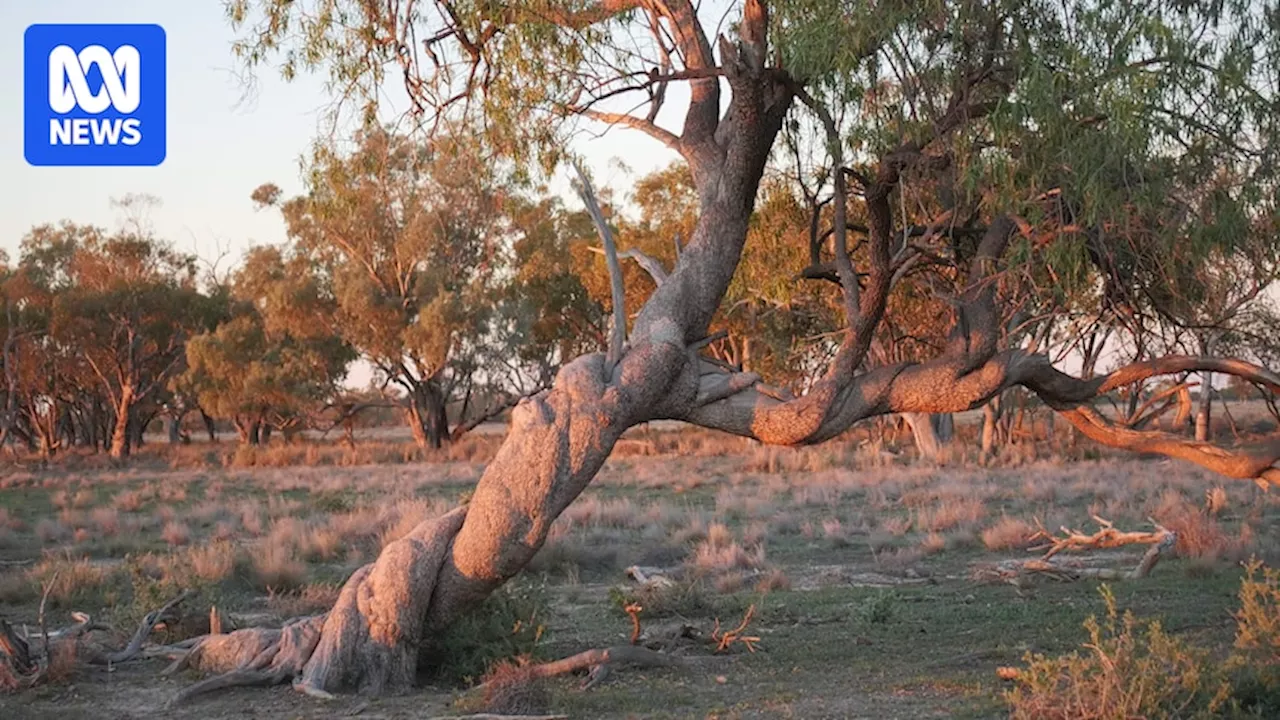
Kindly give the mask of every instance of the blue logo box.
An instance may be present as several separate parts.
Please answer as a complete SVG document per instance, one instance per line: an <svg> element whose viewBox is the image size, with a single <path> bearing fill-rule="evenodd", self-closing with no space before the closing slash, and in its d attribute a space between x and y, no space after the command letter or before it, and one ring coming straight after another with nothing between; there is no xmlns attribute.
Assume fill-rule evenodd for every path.
<svg viewBox="0 0 1280 720"><path fill-rule="evenodd" d="M29 164L37 166L157 166L166 158L166 36L162 26L151 24L38 24L27 27L24 37L24 155Z"/></svg>

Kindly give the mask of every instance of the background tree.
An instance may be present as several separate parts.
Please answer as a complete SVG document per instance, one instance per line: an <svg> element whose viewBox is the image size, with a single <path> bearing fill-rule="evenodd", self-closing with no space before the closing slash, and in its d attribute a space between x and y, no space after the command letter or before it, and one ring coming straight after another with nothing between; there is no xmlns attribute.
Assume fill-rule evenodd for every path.
<svg viewBox="0 0 1280 720"><path fill-rule="evenodd" d="M163 391L172 377L181 372L186 339L216 323L215 310L195 286L195 259L178 254L154 238L129 234L112 235L92 234L76 247L69 264L69 286L54 298L50 334L63 347L76 349L77 357L92 377L81 386L95 382L106 398L112 422L109 451L113 459L125 457L157 409L154 396Z"/></svg>
<svg viewBox="0 0 1280 720"><path fill-rule="evenodd" d="M288 259L275 247L253 247L231 281L229 319L214 330L192 338L186 348L188 368L182 381L195 395L201 406L214 417L230 420L244 443L255 444L266 441L272 427L286 432L286 437L313 423L320 410L335 397L355 352L340 338L333 324L337 306L301 257Z"/></svg>
<svg viewBox="0 0 1280 720"><path fill-rule="evenodd" d="M526 395L550 385L556 371L564 363L580 355L605 346L607 334L608 303L588 287L588 278L603 261L591 252L597 238L586 213L568 211L557 198L530 200L515 197L508 199L504 210L514 236L505 265L510 268L510 278L500 284L489 336L484 339L485 367L518 395Z"/></svg>
<svg viewBox="0 0 1280 720"><path fill-rule="evenodd" d="M475 342L483 333L489 307L486 296L492 286L500 204L499 190L490 168L460 139L421 144L376 127L360 133L350 154L325 146L317 147L307 172L307 194L281 202L275 186L262 186L253 196L261 204L279 204L297 257L305 258L333 299L341 338L406 395L408 424L420 446L439 447L448 436L447 404L452 391L467 382L475 368Z"/></svg>

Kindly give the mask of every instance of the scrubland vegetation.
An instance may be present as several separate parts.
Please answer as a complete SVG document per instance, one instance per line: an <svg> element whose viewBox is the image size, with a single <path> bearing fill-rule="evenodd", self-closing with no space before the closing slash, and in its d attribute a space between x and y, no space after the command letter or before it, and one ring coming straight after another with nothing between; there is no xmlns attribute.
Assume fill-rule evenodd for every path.
<svg viewBox="0 0 1280 720"><path fill-rule="evenodd" d="M1267 715L1280 699L1273 671L1280 593L1273 570L1243 567L1251 558L1280 562L1280 507L1273 495L1175 461L1121 457L1069 436L1013 444L983 467L963 449L978 427L963 421L948 463L920 461L908 432L860 433L819 447L786 451L698 430L640 429L628 434L589 490L557 519L546 542L522 574L441 640L420 694L374 700L364 712L397 717L421 705L439 712L567 712L576 717L989 717L1148 717L1234 711ZM273 624L331 608L345 578L419 523L465 501L502 436L482 433L422 458L410 437L383 433L350 447L317 443L249 448L254 455L208 444L150 446L124 470L91 455L67 456L63 466L7 470L0 483L0 616L35 633L42 596L48 626L64 627L78 611L114 628L92 642L120 645L144 615L185 589L193 594L153 639L164 644L208 632L214 606L226 628ZM984 582L979 569L1004 559L1026 557L1037 529L1092 528L1091 514L1127 529L1147 529L1152 521L1178 532L1177 551L1141 581ZM159 661L121 665L110 674L67 657L56 682L0 700L41 716L67 711L93 714L102 703L153 711L188 679L158 677ZM628 642L633 604L645 638L688 632L673 652L691 664L679 668L623 669L586 692L575 678L529 677L529 664ZM173 711L191 717L231 716L251 702L291 713L347 712L366 701L348 698L308 710L295 692L248 690L200 699ZM718 654L706 634L738 623L750 607L754 653L740 645ZM1142 547L1087 553L1085 562L1112 567L1132 566ZM671 579L671 584L641 586L625 575L632 565Z"/></svg>

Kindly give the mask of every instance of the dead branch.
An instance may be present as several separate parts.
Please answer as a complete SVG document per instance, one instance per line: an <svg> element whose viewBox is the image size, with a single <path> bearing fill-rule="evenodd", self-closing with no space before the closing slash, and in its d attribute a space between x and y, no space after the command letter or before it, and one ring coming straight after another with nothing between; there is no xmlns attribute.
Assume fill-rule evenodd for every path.
<svg viewBox="0 0 1280 720"><path fill-rule="evenodd" d="M47 662L50 657L51 659L49 634L47 628L45 612L48 597L58 578L60 571L55 571L52 577L44 586L38 612L38 623L42 634L44 655Z"/></svg>
<svg viewBox="0 0 1280 720"><path fill-rule="evenodd" d="M554 677L586 669L590 672L588 678L584 683L582 689L590 689L604 680L612 668L620 666L653 667L668 667L684 665L685 659L635 645L621 645L608 648L598 648L587 650L559 660L533 665L528 668L531 678L541 679ZM477 686L484 689L487 683Z"/></svg>
<svg viewBox="0 0 1280 720"><path fill-rule="evenodd" d="M715 619L715 626L710 637L717 643L716 652L723 652L727 650L736 642L741 642L751 653L755 653L755 644L760 641L760 637L744 635L746 630L752 620L756 609L754 603L748 607L740 624L732 630L721 632L719 619Z"/></svg>
<svg viewBox="0 0 1280 720"><path fill-rule="evenodd" d="M574 161L573 166L578 177L577 190L602 240L611 282L611 290L613 309L613 326L606 358L605 374L609 376L621 358L626 337L625 290L616 245L611 231L605 219L589 180L580 163Z"/></svg>
<svg viewBox="0 0 1280 720"><path fill-rule="evenodd" d="M1050 541L1031 550L1048 550L1042 557L1028 560L1007 560L991 566L979 567L974 574L975 579L986 582L1007 582L1021 589L1034 577L1045 577L1062 582L1070 582L1088 578L1106 580L1135 580L1147 577L1162 556L1174 548L1177 541L1177 534L1160 526L1154 532L1124 532L1115 529L1110 522L1095 516L1094 520L1102 527L1099 531L1091 535L1064 528L1062 537L1055 537L1042 530L1033 537ZM1113 548L1130 544L1146 544L1150 546L1136 567L1130 570L1092 567L1077 559L1063 559L1055 556L1058 552L1085 549Z"/></svg>
<svg viewBox="0 0 1280 720"><path fill-rule="evenodd" d="M624 609L632 621L633 626L630 641L630 645L636 645L641 634L641 627L639 618L639 614L644 608L637 603L629 603Z"/></svg>
<svg viewBox="0 0 1280 720"><path fill-rule="evenodd" d="M1030 538L1032 542L1043 540L1048 542L1030 548L1031 551L1047 550L1041 559L1046 560L1063 551L1077 551L1087 549L1109 549L1132 544L1157 544L1164 541L1172 532L1157 524L1156 530L1149 532L1118 531L1110 521L1095 515L1091 518L1100 526L1100 530L1088 536L1080 531L1061 527L1062 537L1051 536L1043 528Z"/></svg>
<svg viewBox="0 0 1280 720"><path fill-rule="evenodd" d="M124 649L91 660L91 662L110 665L127 661L133 659L138 656L144 643L156 625L160 623L170 611L191 596L191 590L183 590L179 595L170 600L158 609L150 612L145 615L130 641Z"/></svg>
<svg viewBox="0 0 1280 720"><path fill-rule="evenodd" d="M648 273L654 281L656 285L660 286L666 281L668 274L659 260L635 248L618 253L618 259L634 259L638 265ZM590 247L590 251L599 254L606 254L606 251L600 248Z"/></svg>
<svg viewBox="0 0 1280 720"><path fill-rule="evenodd" d="M36 669L36 664L27 642L15 632L11 625L7 621L0 619L0 661L7 660L16 675L21 676L28 675Z"/></svg>

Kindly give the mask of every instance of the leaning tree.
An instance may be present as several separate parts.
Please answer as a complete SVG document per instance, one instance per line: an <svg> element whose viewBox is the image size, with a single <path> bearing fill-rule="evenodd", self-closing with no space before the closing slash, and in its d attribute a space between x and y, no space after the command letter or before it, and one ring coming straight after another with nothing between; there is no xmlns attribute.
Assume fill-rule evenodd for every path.
<svg viewBox="0 0 1280 720"><path fill-rule="evenodd" d="M578 121L597 121L649 134L685 158L697 189L699 217L673 268L656 271L658 285L628 328L616 327L607 349L565 363L551 387L514 408L508 435L465 506L423 523L349 578L331 611L272 630L246 630L206 638L187 660L197 668L238 672L232 681L293 681L303 691L380 693L410 686L422 651L448 625L521 570L543 543L554 520L591 481L626 428L655 419L679 420L777 445L823 443L863 419L888 413L965 411L1016 385L1033 392L1086 435L1105 445L1183 458L1237 479L1275 480L1277 452L1226 450L1166 434L1120 428L1089 404L1103 393L1160 374L1210 369L1280 389L1280 376L1242 361L1179 356L1131 365L1086 381L1058 372L1044 356L1004 348L1000 286L1014 262L1070 262L1126 230L1127 213L1169 198L1167 184L1193 166L1249 168L1262 184L1270 166L1278 14L1270 3L1045 2L1041 0L929 2L745 1L734 25L717 25L724 11L683 0L543 0L515 3L469 1L232 0L229 14L245 36L239 50L251 65L282 58L287 74L313 67L331 72L332 85L373 103L397 72L425 133L476 119L492 145L512 157L555 163ZM759 184L780 129L793 112L814 112L831 136L834 232L824 257L840 287L848 331L828 371L798 398L699 357L710 325L742 254ZM903 269L922 262L952 263L961 274L946 348L931 360L868 368L867 350ZM850 253L849 201L863 206L865 233ZM952 179L931 199L909 192L943 172ZM933 221L908 233L900 218L907 212L934 213ZM831 120L833 106L846 110L844 127ZM1250 209L1263 223L1268 203Z"/></svg>

